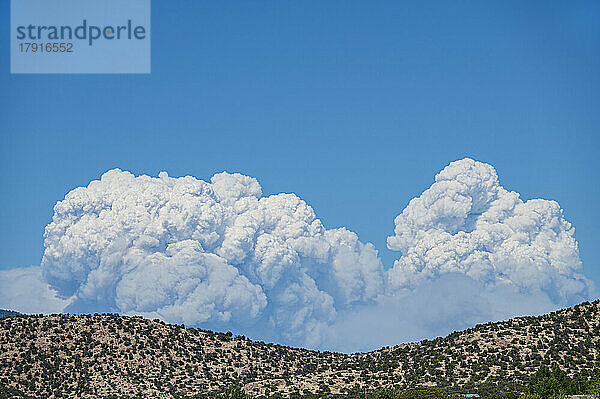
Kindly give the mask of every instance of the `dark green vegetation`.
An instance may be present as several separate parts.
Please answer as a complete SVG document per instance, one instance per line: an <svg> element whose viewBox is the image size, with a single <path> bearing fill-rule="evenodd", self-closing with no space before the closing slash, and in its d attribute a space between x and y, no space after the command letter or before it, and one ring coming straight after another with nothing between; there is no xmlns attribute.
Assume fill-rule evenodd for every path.
<svg viewBox="0 0 600 399"><path fill-rule="evenodd" d="M452 395L468 392L511 399L524 395L537 398L584 392L597 392L599 383L596 357L600 352L600 300L538 317L523 317L497 323L488 323L441 338L351 355L313 351L251 341L243 337L167 324L142 318L113 315L85 315L17 316L0 318L0 397L20 396L51 397L182 397L213 398L217 395L225 398L262 397L365 397L365 389L369 398L419 399L432 398L450 399Z"/></svg>
<svg viewBox="0 0 600 399"><path fill-rule="evenodd" d="M583 374L578 374L572 377L562 370L555 364L550 368L546 366L542 366L530 379L526 390L529 394L544 398L555 397L565 395L569 395L590 394L596 396L599 394L598 390L600 382L600 361L598 361L590 373Z"/></svg>

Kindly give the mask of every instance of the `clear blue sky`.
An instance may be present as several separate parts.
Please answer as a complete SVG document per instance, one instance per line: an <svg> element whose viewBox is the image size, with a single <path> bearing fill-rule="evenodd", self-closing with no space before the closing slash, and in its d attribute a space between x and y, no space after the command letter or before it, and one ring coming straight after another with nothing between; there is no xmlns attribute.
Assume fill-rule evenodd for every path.
<svg viewBox="0 0 600 399"><path fill-rule="evenodd" d="M74 187L84 185L114 167L155 175L163 169L173 176L190 174L205 180L218 171L237 171L257 177L266 193L294 192L310 203L327 227L346 226L377 246L387 266L398 256L385 248L385 237L393 232L393 220L409 200L431 184L434 175L450 161L467 156L495 165L504 187L520 192L525 199L537 197L557 200L576 229L586 274L600 286L599 204L600 94L600 2L410 2L310 2L152 1L152 73L148 75L9 75L9 1L1 1L0 70L0 191L0 269L39 264L43 250L43 228L52 218L52 206Z"/></svg>

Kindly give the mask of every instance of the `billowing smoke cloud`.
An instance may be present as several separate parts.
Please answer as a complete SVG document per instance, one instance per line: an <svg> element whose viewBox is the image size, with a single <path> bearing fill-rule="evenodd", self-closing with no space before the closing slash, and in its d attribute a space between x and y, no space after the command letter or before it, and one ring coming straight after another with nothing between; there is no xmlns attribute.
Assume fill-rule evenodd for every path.
<svg viewBox="0 0 600 399"><path fill-rule="evenodd" d="M564 219L562 210L556 202L541 199L521 200L518 193L509 191L500 186L495 169L490 165L464 158L450 164L436 176L434 183L418 197L413 199L395 220L394 235L388 237L388 248L402 254L387 273L386 293L378 298L376 306L363 307L339 319L336 331L365 331L359 327L364 324L379 326L368 331L368 339L386 345L436 336L472 326L479 322L505 319L519 315L544 313L589 299L594 295L592 283L584 277L573 227ZM361 336L352 336L342 344L345 350L361 347ZM337 340L331 336L325 340L332 344Z"/></svg>
<svg viewBox="0 0 600 399"><path fill-rule="evenodd" d="M422 279L435 279L449 273L463 274L490 287L501 285L509 286L522 293L542 291L557 305L565 305L583 300L589 297L591 287L589 282L582 274L582 267L572 226L564 219L562 210L557 202L539 199L521 201L518 193L508 191L499 185L497 174L493 166L468 159L464 159L452 163L436 176L435 183L419 197L411 200L409 204L395 220L395 235L388 237L388 249L402 251L403 256L396 261L390 273L390 281L393 288L416 287Z"/></svg>
<svg viewBox="0 0 600 399"><path fill-rule="evenodd" d="M172 178L163 172L156 178L135 175L116 169L105 173L100 180L73 190L54 207L54 216L45 233L45 250L41 267L24 269L29 277L14 285L18 271L0 272L0 281L11 281L12 290L0 292L0 307L7 303L20 310L33 311L19 306L18 289L34 281L48 306L39 310L57 309L69 312L116 312L158 317L169 322L236 331L257 338L273 340L294 345L350 351L368 349L441 334L479 322L528 313L540 313L591 298L593 286L583 275L573 230L556 202L543 200L522 201L517 193L501 188L494 167L468 158L450 164L436 176L434 184L406 207L396 219L394 235L388 238L388 248L401 253L392 268L385 271L373 245L362 243L354 233L344 228L326 230L310 206L293 194L264 196L256 179L238 174L218 173L208 183L192 177Z"/></svg>
<svg viewBox="0 0 600 399"><path fill-rule="evenodd" d="M190 177L172 178L163 172L157 179L146 176L135 177L129 172L111 170L85 188L78 188L67 194L64 200L55 205L53 221L46 227L45 240L46 250L41 264L43 276L60 295L74 298L67 311L113 311L159 317L170 322L214 326L267 326L287 340L318 344L320 331L335 320L338 312L357 302L368 301L383 290L383 268L372 245L361 244L355 234L345 229L326 230L309 205L291 193L262 197L261 188L255 179L238 174L217 173L209 183Z"/></svg>

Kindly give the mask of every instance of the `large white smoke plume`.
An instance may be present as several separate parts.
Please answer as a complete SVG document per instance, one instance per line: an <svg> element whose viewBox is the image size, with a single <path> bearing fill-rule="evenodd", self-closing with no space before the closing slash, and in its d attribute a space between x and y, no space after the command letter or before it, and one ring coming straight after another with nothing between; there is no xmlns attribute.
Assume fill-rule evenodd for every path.
<svg viewBox="0 0 600 399"><path fill-rule="evenodd" d="M501 188L494 167L465 158L450 164L436 176L435 183L406 207L396 219L394 235L388 238L388 248L402 253L391 269L385 270L373 245L360 242L356 234L344 228L326 230L309 205L292 193L264 197L256 179L238 174L218 173L208 183L192 177L172 178L163 172L157 178L138 176L116 169L105 173L100 180L70 191L54 208L54 216L45 233L45 252L40 267L0 272L0 305L30 311L39 301L46 304L38 311L95 312L115 312L161 318L166 321L223 330L229 329L252 337L317 348L361 350L444 333L479 322L522 314L543 312L591 298L593 287L583 274L573 230L556 202L537 199L523 202L517 193ZM33 280L44 299L18 299L17 289L24 289Z"/></svg>

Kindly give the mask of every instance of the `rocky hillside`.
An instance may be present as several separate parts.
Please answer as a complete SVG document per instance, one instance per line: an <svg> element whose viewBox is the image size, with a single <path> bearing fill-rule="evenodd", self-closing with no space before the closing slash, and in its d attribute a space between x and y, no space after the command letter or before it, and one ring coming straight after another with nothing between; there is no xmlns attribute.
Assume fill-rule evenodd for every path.
<svg viewBox="0 0 600 399"><path fill-rule="evenodd" d="M600 350L600 300L538 317L521 317L502 322L485 324L441 338L352 355L313 351L251 341L242 337L166 324L157 320L111 315L82 315L20 316L0 318L0 396L27 395L38 397L190 397L238 386L252 396L280 394L287 396L306 393L341 394L392 385L399 388L421 385L437 385L472 391L487 386L520 386L542 364L557 363L570 374L586 375Z"/></svg>

